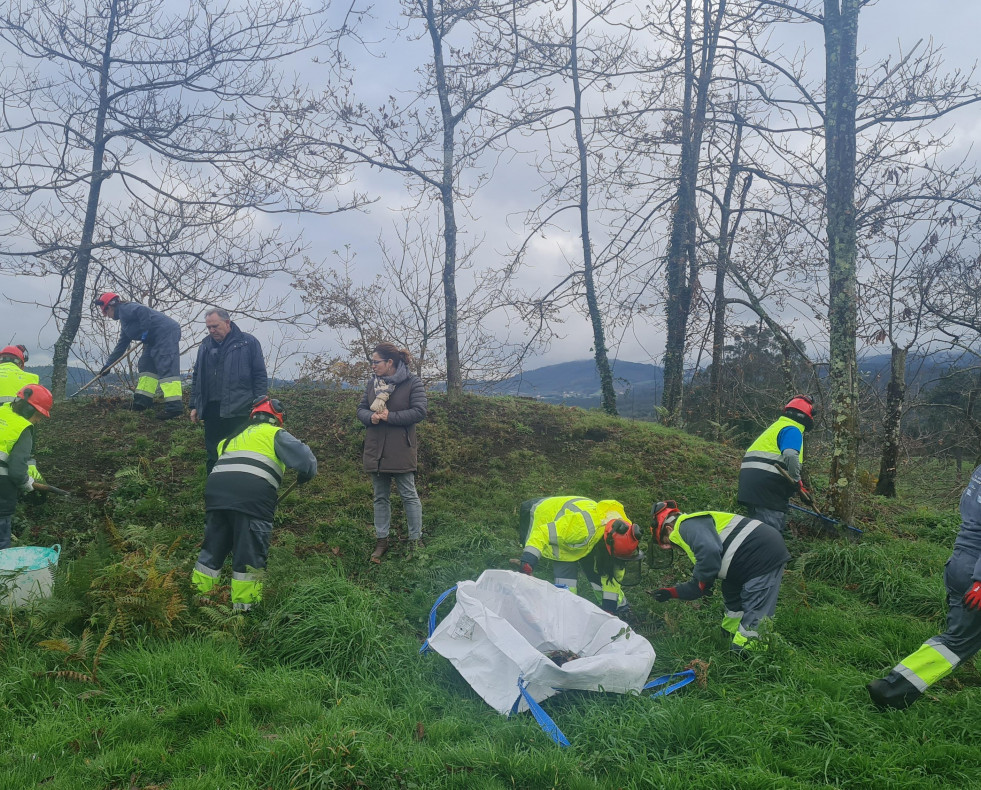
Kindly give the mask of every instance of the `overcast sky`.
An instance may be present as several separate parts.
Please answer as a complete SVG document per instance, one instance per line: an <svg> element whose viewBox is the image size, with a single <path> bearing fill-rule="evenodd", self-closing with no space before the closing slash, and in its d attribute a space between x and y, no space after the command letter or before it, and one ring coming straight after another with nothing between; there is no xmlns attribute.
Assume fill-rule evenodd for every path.
<svg viewBox="0 0 981 790"><path fill-rule="evenodd" d="M977 0L881 0L861 13L859 46L862 62L870 62L887 53L907 48L920 39L932 39L944 46L949 69L969 69L974 64L977 32L981 26L981 2ZM376 242L379 232L388 232L398 217L395 210L407 202L405 190L398 178L375 173L363 175L358 187L382 198L362 215L347 214L302 220L298 225L310 245L311 255L331 262L330 250L349 245L356 252L366 280L381 267ZM7 297L0 326L0 341L24 342L31 348L32 360L42 364L48 360L57 332L44 310L10 301L45 302L55 284L34 278L16 278L0 275L0 288ZM476 231L494 234L484 241L480 254L492 261L520 238L515 217L533 202L515 191L513 184L494 181L474 204L474 214L480 218L479 224L461 217L461 229L471 239ZM584 316L577 321L567 321L563 328L564 338L554 344L547 355L528 367L591 357L592 338L588 321ZM614 354L624 360L658 363L663 347L661 339L640 326L608 338ZM538 277L545 279L550 272L566 271L565 251L579 243L572 235L539 244L535 251ZM975 105L960 111L948 121L956 127L956 145L961 155L981 137L981 107ZM396 72L400 64L391 56L366 66L378 75ZM307 350L316 351L331 347L331 337L324 333L305 342ZM272 328L243 323L242 328L268 340ZM812 38L809 45L818 50L818 67L823 68L820 38ZM809 32L814 37L820 32L813 26ZM375 7L385 7L384 0Z"/></svg>

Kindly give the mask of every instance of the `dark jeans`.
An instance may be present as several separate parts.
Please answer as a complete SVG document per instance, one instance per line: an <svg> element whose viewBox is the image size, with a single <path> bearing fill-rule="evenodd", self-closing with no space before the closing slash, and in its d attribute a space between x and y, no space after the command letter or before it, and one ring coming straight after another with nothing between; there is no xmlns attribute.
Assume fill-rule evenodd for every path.
<svg viewBox="0 0 981 790"><path fill-rule="evenodd" d="M202 418L204 422L205 444L207 458L206 467L209 475L218 458L217 447L220 441L228 437L237 431L247 423L249 419L248 415L223 418L219 416L220 406L219 401L211 401L206 406Z"/></svg>

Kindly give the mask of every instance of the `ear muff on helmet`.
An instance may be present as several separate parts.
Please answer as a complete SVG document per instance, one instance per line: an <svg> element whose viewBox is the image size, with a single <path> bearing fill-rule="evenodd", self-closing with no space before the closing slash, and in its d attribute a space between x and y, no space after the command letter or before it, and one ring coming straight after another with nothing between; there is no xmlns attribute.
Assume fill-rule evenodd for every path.
<svg viewBox="0 0 981 790"><path fill-rule="evenodd" d="M651 529L656 543L659 545L665 545L661 537L666 538L665 526L669 527L673 525L680 513L676 502L672 500L660 501L654 504L651 511L652 521Z"/></svg>
<svg viewBox="0 0 981 790"><path fill-rule="evenodd" d="M285 408L278 399L273 399L264 397L257 400L254 404L249 418L254 418L259 417L267 420L271 417L282 427L285 419Z"/></svg>
<svg viewBox="0 0 981 790"><path fill-rule="evenodd" d="M606 523L604 535L606 547L611 556L623 559L635 556L639 547L639 540L642 533L640 527L623 519L614 519Z"/></svg>

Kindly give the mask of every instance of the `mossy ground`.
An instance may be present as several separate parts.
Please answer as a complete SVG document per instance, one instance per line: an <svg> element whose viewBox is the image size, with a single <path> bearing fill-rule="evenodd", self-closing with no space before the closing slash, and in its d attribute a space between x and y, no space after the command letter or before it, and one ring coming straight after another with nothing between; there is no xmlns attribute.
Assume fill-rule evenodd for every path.
<svg viewBox="0 0 981 790"><path fill-rule="evenodd" d="M73 500L50 500L21 509L14 530L26 544L63 544L55 597L32 610L7 612L0 624L0 788L596 788L981 788L981 757L974 728L981 706L981 678L970 663L906 712L876 712L863 686L942 627L944 612L941 572L957 529L956 500L964 480L940 467L914 471L900 501L862 500L862 543L821 539L799 525L768 651L745 659L729 654L721 634L719 595L694 604L656 604L644 591L688 573L683 557L630 590L635 629L649 638L658 654L654 672L667 674L699 661L705 680L665 699L567 692L544 703L573 746L559 750L526 714L505 720L484 704L442 657L418 654L430 608L442 590L517 556L517 509L523 499L562 493L618 498L632 518L646 524L652 500L674 497L684 509L733 509L740 453L662 427L516 399L432 399L430 418L419 427L426 550L410 560L398 544L380 567L366 562L372 545L370 482L360 469L361 427L354 416L356 393L285 393L290 431L314 447L321 473L279 507L263 606L244 617L229 611L226 589L201 604L186 584L202 533L203 431L185 421L161 423L109 399L61 405L40 431L38 461L51 482L78 493ZM405 532L396 496L395 530Z"/></svg>

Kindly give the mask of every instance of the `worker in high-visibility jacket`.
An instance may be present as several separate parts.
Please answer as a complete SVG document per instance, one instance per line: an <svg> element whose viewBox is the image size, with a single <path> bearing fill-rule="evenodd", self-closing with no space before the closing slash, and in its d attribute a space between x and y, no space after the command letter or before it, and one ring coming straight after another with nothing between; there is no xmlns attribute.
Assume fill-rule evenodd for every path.
<svg viewBox="0 0 981 790"><path fill-rule="evenodd" d="M0 350L0 404L13 402L24 387L39 384L39 378L36 374L29 372L24 369L29 357L26 346L20 344L6 346ZM44 482L43 476L37 468L36 459L30 458L28 466L28 474L37 482Z"/></svg>
<svg viewBox="0 0 981 790"><path fill-rule="evenodd" d="M785 565L791 559L783 538L777 529L760 521L736 514L710 511L682 514L673 500L657 502L652 509L652 530L655 542L661 549L681 548L694 565L691 580L677 586L660 588L652 593L656 601L693 600L710 594L716 579L720 580L725 612L721 627L731 635L730 649L736 651L761 649L765 647L759 640L759 625L764 619L773 618Z"/></svg>
<svg viewBox="0 0 981 790"><path fill-rule="evenodd" d="M750 446L743 457L738 482L737 501L748 508L748 515L772 526L783 533L786 527L786 514L791 496L797 494L807 503L812 503L810 495L802 480L802 470L804 459L804 433L813 428L815 412L813 399L808 395L797 395L784 407L782 416L763 431Z"/></svg>
<svg viewBox="0 0 981 790"><path fill-rule="evenodd" d="M26 386L39 383L39 378L36 374L29 372L24 369L29 357L26 347L22 345L9 345L0 349L0 403L8 403L15 400L19 391Z"/></svg>
<svg viewBox="0 0 981 790"><path fill-rule="evenodd" d="M43 418L49 417L53 402L52 394L46 387L36 384L21 388L14 401L0 406L0 549L9 548L11 540L12 517L15 511L19 495L33 490L34 480L28 472L28 468L34 448L34 426Z"/></svg>
<svg viewBox="0 0 981 790"><path fill-rule="evenodd" d="M947 626L945 632L929 639L892 669L885 678L873 680L867 687L873 702L880 707L905 709L923 695L928 688L949 674L962 663L972 658L981 648L981 466L973 471L971 478L960 499L961 528L955 540L952 554L945 565L944 576L948 605Z"/></svg>
<svg viewBox="0 0 981 790"><path fill-rule="evenodd" d="M542 557L553 561L554 584L567 587L572 592L577 592L578 570L582 569L593 590L602 595L602 608L609 612L625 614L628 608L621 584L624 574L625 561L637 557L641 530L628 519L621 503L612 500L594 501L583 497L558 496L522 502L518 530L523 535L524 549L520 561L521 571L531 576Z"/></svg>
<svg viewBox="0 0 981 790"><path fill-rule="evenodd" d="M278 491L286 468L297 470L300 486L312 479L317 473L317 460L308 446L283 429L285 410L279 400L263 398L253 407L248 425L218 444L219 458L207 478L205 489L206 524L203 542L192 576L192 582L201 594L207 594L216 584L226 557L232 553L231 601L235 610L247 610L261 600L262 585L255 572L266 567Z"/></svg>
<svg viewBox="0 0 981 790"><path fill-rule="evenodd" d="M182 389L180 373L180 348L181 328L177 322L160 312L135 302L123 302L116 293L105 292L96 299L95 304L106 317L120 322L120 339L98 374L106 375L115 362L123 356L133 341L142 341L143 347L138 364L139 377L132 404L133 411L142 411L151 408L158 385L162 393L165 406L159 419L170 419L183 415Z"/></svg>

